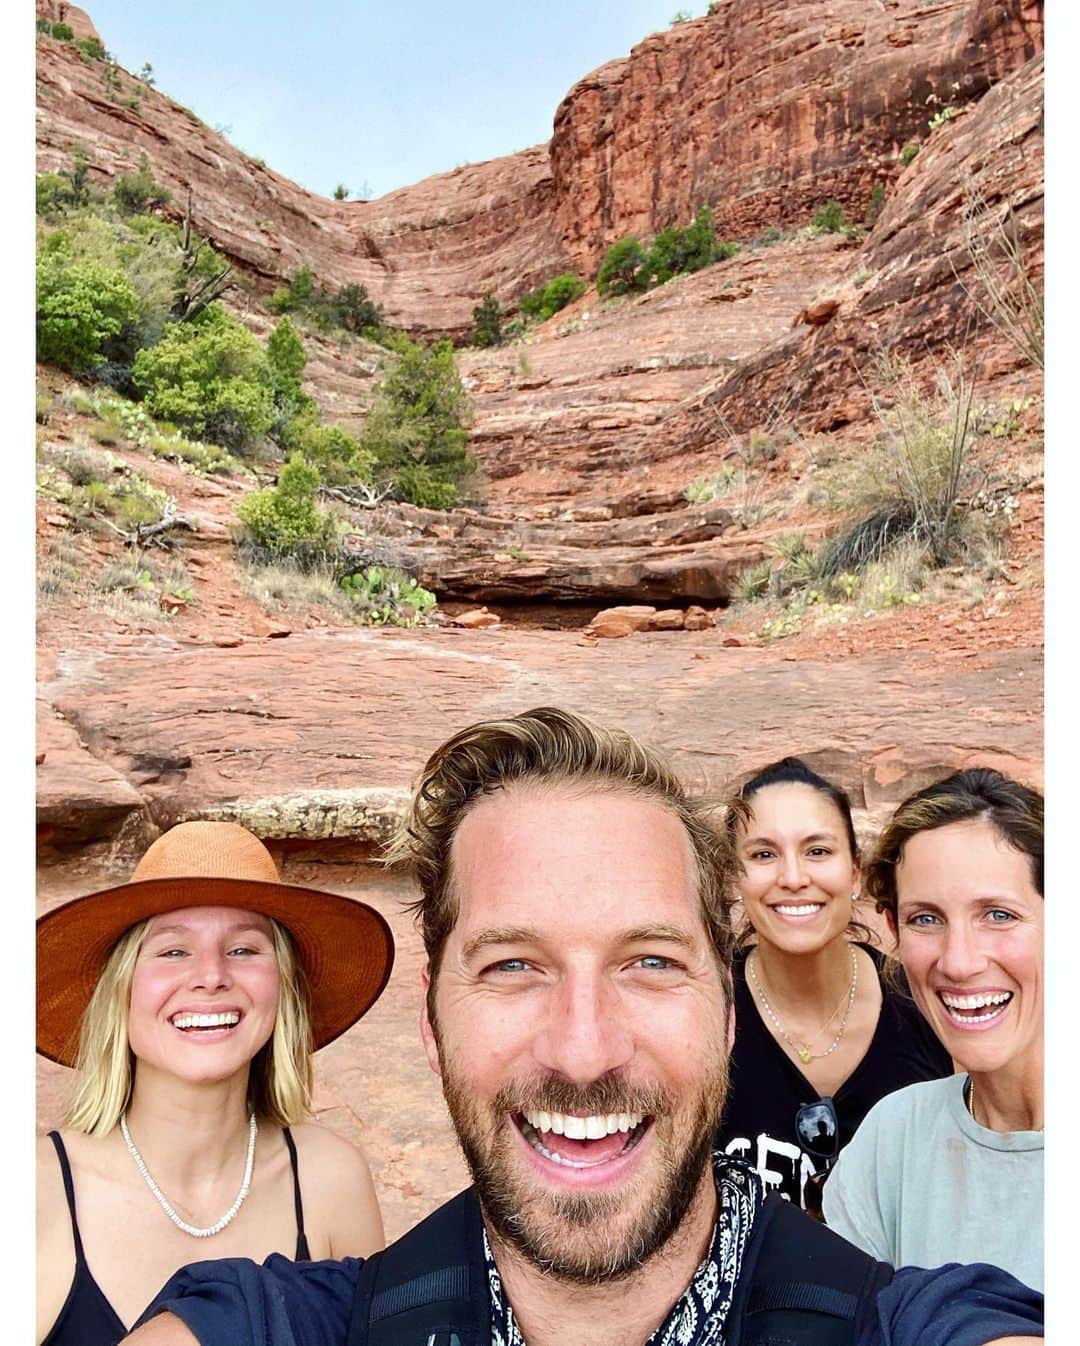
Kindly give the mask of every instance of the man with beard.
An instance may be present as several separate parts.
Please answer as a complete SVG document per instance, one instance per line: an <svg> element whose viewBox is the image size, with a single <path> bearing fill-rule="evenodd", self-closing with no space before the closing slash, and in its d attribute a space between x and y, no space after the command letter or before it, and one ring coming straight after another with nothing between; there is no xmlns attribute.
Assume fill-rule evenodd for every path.
<svg viewBox="0 0 1080 1346"><path fill-rule="evenodd" d="M711 1136L723 1102L732 1036L730 895L737 866L722 832L663 764L626 734L605 730L560 710L542 709L474 726L436 750L422 776L394 856L410 864L422 890L416 909L428 957L422 1035L430 1064L438 1074L475 1185L376 1258L310 1264L205 1262L171 1279L130 1339L134 1346L573 1346L748 1346L753 1342L873 1346L999 1346L1042 1337L1042 1298L995 1268L979 1266L890 1272L763 1189L753 1169L711 1151Z"/></svg>

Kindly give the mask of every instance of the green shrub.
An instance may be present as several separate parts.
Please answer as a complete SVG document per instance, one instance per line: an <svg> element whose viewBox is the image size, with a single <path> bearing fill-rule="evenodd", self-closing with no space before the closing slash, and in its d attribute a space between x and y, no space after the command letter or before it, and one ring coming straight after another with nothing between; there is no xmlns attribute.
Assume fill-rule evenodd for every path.
<svg viewBox="0 0 1080 1346"><path fill-rule="evenodd" d="M365 286L351 283L340 287L327 304L328 314L333 324L355 334L378 330L382 327L383 315L380 306L371 300Z"/></svg>
<svg viewBox="0 0 1080 1346"><path fill-rule="evenodd" d="M96 60L105 60L108 54L105 48L98 38L92 36L78 41L76 45L90 57Z"/></svg>
<svg viewBox="0 0 1080 1346"><path fill-rule="evenodd" d="M877 183L872 190L865 216L865 224L868 229L873 227L883 210L885 201L885 188L883 183Z"/></svg>
<svg viewBox="0 0 1080 1346"><path fill-rule="evenodd" d="M648 281L646 252L639 241L632 236L618 241L609 249L597 274L596 283L599 295L604 298L610 294L624 294L642 290L646 287Z"/></svg>
<svg viewBox="0 0 1080 1346"><path fill-rule="evenodd" d="M339 582L341 589L353 600L357 622L367 625L415 626L422 614L436 607L436 596L411 577L391 567L369 566L363 570L344 575Z"/></svg>
<svg viewBox="0 0 1080 1346"><path fill-rule="evenodd" d="M355 438L339 427L319 425L315 411L309 411L306 415L296 418L288 427L281 440L287 449L300 452L306 461L317 470L320 479L325 485L347 486L370 483L375 465L373 456L364 450Z"/></svg>
<svg viewBox="0 0 1080 1346"><path fill-rule="evenodd" d="M125 274L91 260L72 260L61 251L45 253L39 257L36 270L37 338L37 356L39 360L76 372L89 370L120 348L140 317L138 299Z"/></svg>
<svg viewBox="0 0 1080 1346"><path fill-rule="evenodd" d="M307 362L302 341L288 318L283 317L268 338L266 355L275 405L280 413L288 414L298 406L301 396L301 377Z"/></svg>
<svg viewBox="0 0 1080 1346"><path fill-rule="evenodd" d="M397 470L394 480L394 497L422 508L437 510L449 510L457 502L458 492L454 483L434 473L422 464L411 464Z"/></svg>
<svg viewBox="0 0 1080 1346"><path fill-rule="evenodd" d="M70 182L67 177L56 173L47 173L36 176L36 214L45 216L54 215L62 211L65 206L70 203Z"/></svg>
<svg viewBox="0 0 1080 1346"><path fill-rule="evenodd" d="M903 166L908 166L918 154L919 150L919 144L912 142L905 145L901 151L900 158Z"/></svg>
<svg viewBox="0 0 1080 1346"><path fill-rule="evenodd" d="M524 316L541 321L547 320L586 291L587 287L586 283L574 273L567 272L556 276L547 285L523 294L519 302L521 312Z"/></svg>
<svg viewBox="0 0 1080 1346"><path fill-rule="evenodd" d="M166 204L171 200L171 193L154 179L150 170L148 156L142 153L138 171L131 175L119 175L115 181L111 197L122 212L130 214L141 214Z"/></svg>
<svg viewBox="0 0 1080 1346"><path fill-rule="evenodd" d="M831 232L829 233L842 232L849 227L842 204L834 198L824 204L817 207L812 218L812 226L818 233Z"/></svg>
<svg viewBox="0 0 1080 1346"><path fill-rule="evenodd" d="M693 222L685 228L671 227L660 232L654 240L647 256L646 267L651 284L662 284L678 273L698 271L718 259L714 226L711 209L703 205L698 211Z"/></svg>
<svg viewBox="0 0 1080 1346"><path fill-rule="evenodd" d="M489 291L473 310L473 324L472 345L485 348L501 345L503 338L501 322L501 310L495 295Z"/></svg>
<svg viewBox="0 0 1080 1346"><path fill-rule="evenodd" d="M253 492L242 499L237 508L238 518L257 547L275 557L291 556L304 563L314 564L334 553L337 541L337 525L332 516L317 505L318 471L297 454L283 467L276 487Z"/></svg>
<svg viewBox="0 0 1080 1346"><path fill-rule="evenodd" d="M342 201L347 200L350 194L350 189L343 184L339 183L334 189L333 194L333 199L337 201Z"/></svg>
<svg viewBox="0 0 1080 1346"><path fill-rule="evenodd" d="M240 451L268 432L275 420L269 364L257 339L215 303L189 322L172 324L158 345L138 351L134 364L134 382L144 393L146 405L152 415L164 418L196 436Z"/></svg>
<svg viewBox="0 0 1080 1346"><path fill-rule="evenodd" d="M267 304L273 312L283 314L301 309L310 304L315 294L315 283L310 267L305 264L299 268L290 280L287 286L274 291Z"/></svg>
<svg viewBox="0 0 1080 1346"><path fill-rule="evenodd" d="M54 22L51 27L51 36L57 40L66 41L72 41L74 38L74 31L69 25L63 22Z"/></svg>
<svg viewBox="0 0 1080 1346"><path fill-rule="evenodd" d="M363 425L362 446L375 459L379 479L395 484L397 497L439 508L449 507L465 479L475 471L475 461L468 451L467 424L471 418L471 403L458 375L451 343L446 338L429 347L399 334L391 340L395 357ZM431 502L431 491L440 497L438 504Z"/></svg>
<svg viewBox="0 0 1080 1346"><path fill-rule="evenodd" d="M48 18L40 17L36 21L36 31L51 35L51 22Z"/></svg>

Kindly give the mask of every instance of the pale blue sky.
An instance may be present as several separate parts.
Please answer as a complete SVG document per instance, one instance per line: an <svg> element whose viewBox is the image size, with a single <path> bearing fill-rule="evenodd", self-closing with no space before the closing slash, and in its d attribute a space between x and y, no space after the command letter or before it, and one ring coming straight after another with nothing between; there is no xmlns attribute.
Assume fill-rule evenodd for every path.
<svg viewBox="0 0 1080 1346"><path fill-rule="evenodd" d="M575 81L603 63L624 55L648 33L666 28L679 8L700 17L706 0L542 0L538 3L461 0L456 4L419 0L407 5L326 0L284 4L279 0L186 0L163 5L131 0L87 0L85 6L109 50L133 72L150 61L159 88L213 126L225 127L230 141L309 189L329 195L337 183L378 195L466 163L508 154L549 139L556 106Z"/></svg>

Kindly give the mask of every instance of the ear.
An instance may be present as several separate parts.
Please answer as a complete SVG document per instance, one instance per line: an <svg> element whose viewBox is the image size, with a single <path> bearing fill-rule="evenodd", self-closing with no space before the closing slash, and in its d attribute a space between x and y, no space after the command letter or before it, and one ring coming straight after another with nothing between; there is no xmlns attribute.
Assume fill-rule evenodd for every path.
<svg viewBox="0 0 1080 1346"><path fill-rule="evenodd" d="M430 967L426 964L422 971L422 982L423 994L420 1021L421 1037L430 1068L437 1075L441 1077L441 1064L436 1033L429 1016L428 1001L431 990Z"/></svg>

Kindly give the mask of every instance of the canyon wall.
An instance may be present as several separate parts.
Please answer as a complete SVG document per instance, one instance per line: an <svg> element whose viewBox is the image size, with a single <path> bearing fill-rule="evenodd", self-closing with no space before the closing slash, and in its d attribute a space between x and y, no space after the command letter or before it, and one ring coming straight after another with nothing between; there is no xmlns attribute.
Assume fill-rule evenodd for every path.
<svg viewBox="0 0 1080 1346"><path fill-rule="evenodd" d="M505 304L567 266L591 277L612 240L687 221L700 204L712 204L721 236L746 238L770 225L804 223L818 203L835 195L858 217L876 184L895 180L904 143L924 138L934 109L968 105L1042 49L1042 5L1036 0L886 0L873 8L857 0L719 0L712 14L647 37L625 58L605 65L574 86L556 111L551 144L440 174L372 201L336 202L303 189L236 147L166 95L127 73L111 88L103 66L69 44L43 38L38 45L38 158L41 172L65 168L76 145L86 148L100 185L136 167L143 151L181 213L190 188L193 220L264 294L307 262L326 285L361 282L384 307L388 321L415 332L465 334L476 302L489 289ZM38 13L56 17L58 0L37 0Z"/></svg>

